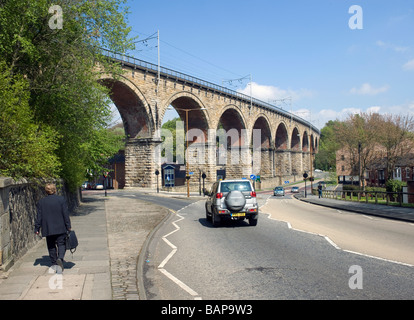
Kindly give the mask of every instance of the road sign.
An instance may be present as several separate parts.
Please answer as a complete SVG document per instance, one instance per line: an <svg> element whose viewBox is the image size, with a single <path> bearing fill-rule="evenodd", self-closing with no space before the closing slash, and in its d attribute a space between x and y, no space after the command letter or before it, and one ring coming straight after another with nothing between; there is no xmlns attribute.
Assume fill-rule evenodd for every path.
<svg viewBox="0 0 414 320"><path fill-rule="evenodd" d="M194 172L189 172L189 175L194 175Z"/></svg>
<svg viewBox="0 0 414 320"><path fill-rule="evenodd" d="M256 176L255 175L251 175L250 178L250 179L255 180L256 180Z"/></svg>

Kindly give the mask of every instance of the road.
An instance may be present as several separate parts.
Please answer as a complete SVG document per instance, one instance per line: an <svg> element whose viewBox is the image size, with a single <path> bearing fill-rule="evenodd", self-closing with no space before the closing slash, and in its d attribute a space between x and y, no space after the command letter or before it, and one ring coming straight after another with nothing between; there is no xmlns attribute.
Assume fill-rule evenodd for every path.
<svg viewBox="0 0 414 320"><path fill-rule="evenodd" d="M363 226L355 226L355 215L347 212L332 214L332 209L328 220L326 211L299 202L287 196L283 198L276 198L270 195L259 195L259 201L262 205L262 212L274 210L284 216L278 216L261 213L258 226L252 227L246 222L228 223L219 228L214 228L205 218L204 201L178 203L168 198L167 207L185 205L167 220L154 235L146 253L144 272L144 283L148 300L199 300L229 300L342 299L412 299L414 295L414 267L353 253L349 251L361 252L372 244L372 239L359 245L362 240L348 230L361 229L358 235L369 229L364 238L380 237L373 255L381 258L381 251L389 252L394 242L404 247L390 260L401 261L400 257L409 256L413 253L413 226L409 224L397 225L390 221L360 217L364 221ZM310 220L302 226L298 224L306 213L311 213ZM304 228L311 224L310 231L318 234L299 232L293 228ZM325 233L336 240L331 242L321 235ZM292 215L291 229L286 222Z"/></svg>

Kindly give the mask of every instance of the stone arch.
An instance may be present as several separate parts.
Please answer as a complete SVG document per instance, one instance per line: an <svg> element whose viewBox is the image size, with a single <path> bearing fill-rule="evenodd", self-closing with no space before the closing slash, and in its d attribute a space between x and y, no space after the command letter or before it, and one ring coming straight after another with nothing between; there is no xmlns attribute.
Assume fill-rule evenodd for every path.
<svg viewBox="0 0 414 320"><path fill-rule="evenodd" d="M103 75L98 81L101 84L109 89L109 94L110 98L116 106L121 116L124 125L125 133L130 139L141 138L150 138L154 132L154 118L149 104L142 93L131 81L126 78L121 76L120 78L116 80L108 76Z"/></svg>
<svg viewBox="0 0 414 320"><path fill-rule="evenodd" d="M302 143L302 151L305 152L309 152L309 140L308 133L306 130L303 134Z"/></svg>
<svg viewBox="0 0 414 320"><path fill-rule="evenodd" d="M277 128L275 136L275 166L274 171L277 176L281 176L290 174L291 170L291 159L289 149L289 139L287 127L284 122L280 122Z"/></svg>
<svg viewBox="0 0 414 320"><path fill-rule="evenodd" d="M294 176L299 175L300 175L303 169L303 160L301 146L301 139L299 131L297 127L293 127L295 128L292 130L290 147L291 153L291 172Z"/></svg>
<svg viewBox="0 0 414 320"><path fill-rule="evenodd" d="M271 148L272 144L271 142L272 140L272 136L270 126L270 122L268 118L264 115L260 114L255 121L253 125L252 132L252 140L250 141L253 141L253 134L254 130L260 129L261 131L260 138L261 136L261 142L260 144L262 148Z"/></svg>
<svg viewBox="0 0 414 320"><path fill-rule="evenodd" d="M226 144L229 146L248 146L248 137L246 134L247 127L246 126L246 122L243 116L242 112L237 106L233 105L227 105L222 111L218 119L217 126L218 130L220 123L226 132L237 132L238 136L238 139L231 139L231 142Z"/></svg>
<svg viewBox="0 0 414 320"><path fill-rule="evenodd" d="M221 112L217 122L216 135L216 155L217 175L223 178L239 178L248 174L251 170L251 155L249 147L249 137L247 133L246 123L241 110L233 105L227 105Z"/></svg>
<svg viewBox="0 0 414 320"><path fill-rule="evenodd" d="M285 124L286 123L281 122L278 126L276 131L275 140L275 149L278 150L287 150L289 145L288 144L289 141L287 128Z"/></svg>
<svg viewBox="0 0 414 320"><path fill-rule="evenodd" d="M264 178L273 177L273 163L272 140L272 136L270 127L270 123L266 116L262 114L260 114L255 121L253 125L251 143L253 147L253 155L252 172ZM260 130L260 135L257 135L256 130Z"/></svg>
<svg viewBox="0 0 414 320"><path fill-rule="evenodd" d="M316 149L315 148L315 142L316 142L314 138L314 136L312 133L310 137L311 149L312 153L314 153Z"/></svg>
<svg viewBox="0 0 414 320"><path fill-rule="evenodd" d="M297 151L301 149L300 146L300 137L299 130L295 127L292 132L291 138L291 142L290 149L293 150Z"/></svg>
<svg viewBox="0 0 414 320"><path fill-rule="evenodd" d="M210 123L209 116L207 110L201 110L206 108L203 102L195 95L191 93L183 91L175 94L170 97L162 106L160 113L161 114L160 121L162 121L168 107L171 106L176 110L181 119L184 123L184 131L186 128L186 114L188 113L188 129L195 133L198 128L204 135L204 137L196 136L190 137L190 143L193 143L197 141L207 141L208 131L210 127ZM189 110L188 112L185 110ZM192 138L196 138L195 140Z"/></svg>

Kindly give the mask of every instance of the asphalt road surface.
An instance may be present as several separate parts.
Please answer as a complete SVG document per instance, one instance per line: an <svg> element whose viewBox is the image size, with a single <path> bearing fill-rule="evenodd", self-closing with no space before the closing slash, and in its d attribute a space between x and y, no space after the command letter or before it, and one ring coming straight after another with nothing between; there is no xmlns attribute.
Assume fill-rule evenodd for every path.
<svg viewBox="0 0 414 320"><path fill-rule="evenodd" d="M166 206L174 206L176 211L155 233L145 253L144 278L147 300L246 300L353 299L412 299L414 295L414 267L340 250L322 236L294 230L285 222L272 219L266 214L260 214L258 226L252 227L246 222L229 222L216 229L205 218L204 201L190 202L167 199ZM263 206L269 196L273 207L283 207L289 197L278 199L269 195L260 195L260 202ZM302 204L298 204L292 200L288 209L297 214L307 209ZM331 227L335 228L335 223L331 223ZM339 230L343 223L338 223Z"/></svg>

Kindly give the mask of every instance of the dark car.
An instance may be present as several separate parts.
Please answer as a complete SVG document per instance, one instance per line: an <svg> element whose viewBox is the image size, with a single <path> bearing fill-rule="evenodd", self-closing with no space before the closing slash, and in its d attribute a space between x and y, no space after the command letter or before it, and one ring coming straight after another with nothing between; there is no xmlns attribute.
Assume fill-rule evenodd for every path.
<svg viewBox="0 0 414 320"><path fill-rule="evenodd" d="M240 179L242 180L225 180L214 183L210 191L205 193L208 197L205 204L206 215L206 219L212 222L215 227L219 226L222 220L241 220L248 219L250 225L257 226L259 209L256 197L256 193L252 184L249 180Z"/></svg>
<svg viewBox="0 0 414 320"><path fill-rule="evenodd" d="M291 189L291 193L299 193L299 187L292 187Z"/></svg>

